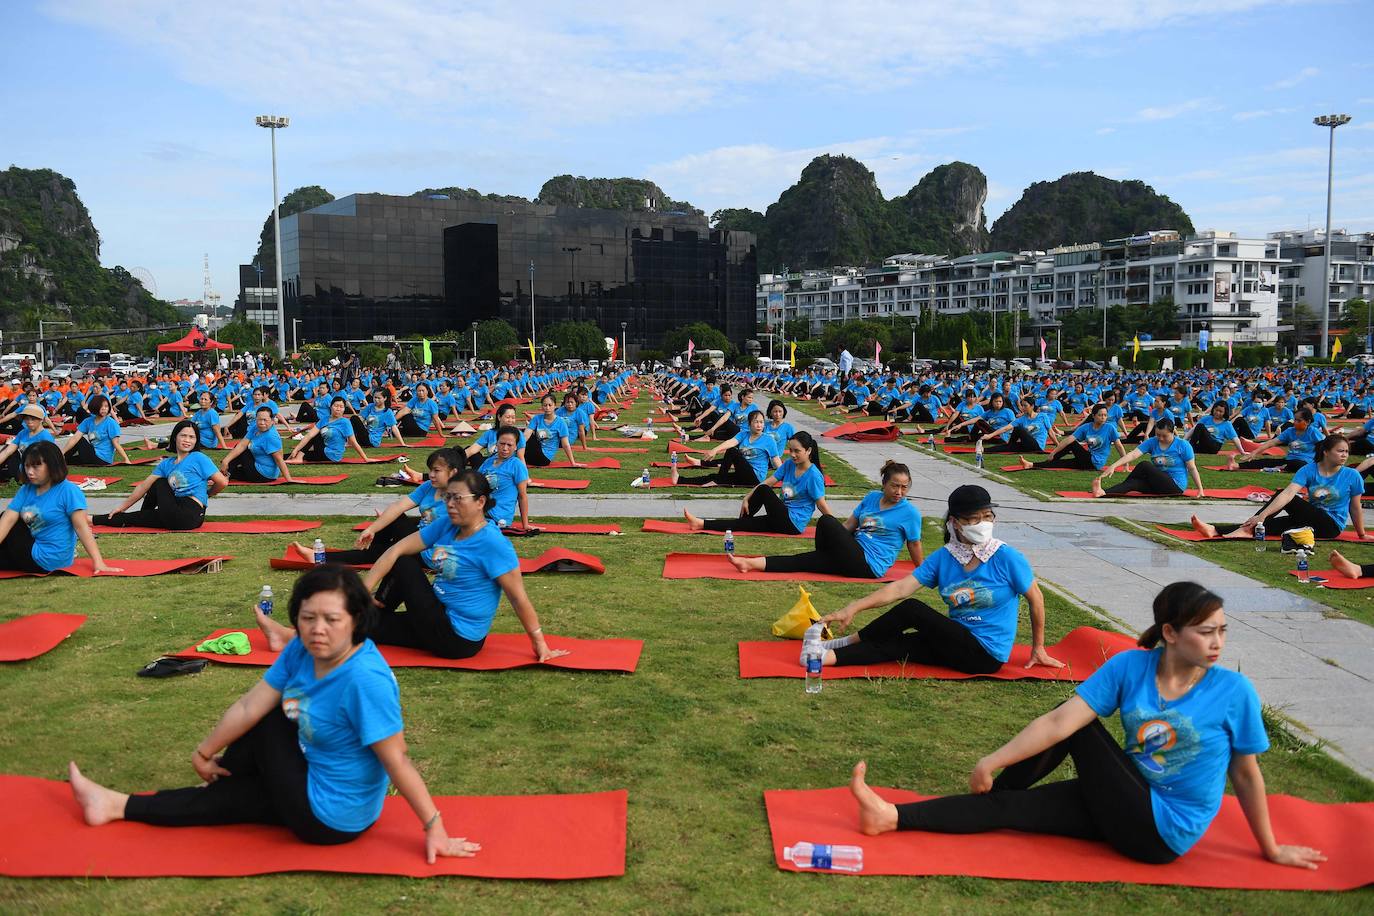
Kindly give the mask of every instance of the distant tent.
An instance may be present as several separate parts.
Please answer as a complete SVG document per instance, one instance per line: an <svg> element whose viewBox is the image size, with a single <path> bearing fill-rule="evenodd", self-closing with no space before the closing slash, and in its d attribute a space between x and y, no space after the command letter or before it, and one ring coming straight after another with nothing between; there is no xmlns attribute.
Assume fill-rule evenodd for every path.
<svg viewBox="0 0 1374 916"><path fill-rule="evenodd" d="M194 328L181 340L166 344L162 344L157 347L158 352L198 352L210 350L230 350L234 349L233 345L216 341L206 336L200 328Z"/></svg>

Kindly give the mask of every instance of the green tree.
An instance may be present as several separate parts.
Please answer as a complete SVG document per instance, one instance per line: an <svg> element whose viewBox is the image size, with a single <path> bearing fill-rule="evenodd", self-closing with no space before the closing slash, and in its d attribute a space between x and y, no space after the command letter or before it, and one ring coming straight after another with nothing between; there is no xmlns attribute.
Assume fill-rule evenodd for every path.
<svg viewBox="0 0 1374 916"><path fill-rule="evenodd" d="M512 350L522 343L517 330L509 323L501 319L488 319L477 323L476 329L479 353L496 350Z"/></svg>
<svg viewBox="0 0 1374 916"><path fill-rule="evenodd" d="M825 324L821 340L826 353L838 353L846 349L857 358L872 359L875 352L875 344L881 344L883 351L891 351L892 328L889 324L876 320L852 320L839 323L832 322Z"/></svg>
<svg viewBox="0 0 1374 916"><path fill-rule="evenodd" d="M696 322L670 331L664 335L662 349L668 354L679 354L686 350L688 340L693 341L696 350L715 349L723 352L729 357L735 349L724 333L704 322Z"/></svg>
<svg viewBox="0 0 1374 916"><path fill-rule="evenodd" d="M259 323L250 321L246 319L237 319L221 327L217 335L219 341L233 345L240 352L248 350L256 352L263 350L263 328Z"/></svg>
<svg viewBox="0 0 1374 916"><path fill-rule="evenodd" d="M1370 328L1374 326L1374 303L1361 298L1352 298L1343 304L1339 319L1340 324L1346 328L1346 332L1341 336L1342 344L1342 356L1347 356L1367 351L1366 336Z"/></svg>
<svg viewBox="0 0 1374 916"><path fill-rule="evenodd" d="M783 324L783 334L787 340L805 341L812 339L810 319L802 318L786 319Z"/></svg>
<svg viewBox="0 0 1374 916"><path fill-rule="evenodd" d="M604 334L600 328L592 322L582 321L564 321L550 326L542 332L541 343L556 345L559 358L595 359L601 360L609 356Z"/></svg>

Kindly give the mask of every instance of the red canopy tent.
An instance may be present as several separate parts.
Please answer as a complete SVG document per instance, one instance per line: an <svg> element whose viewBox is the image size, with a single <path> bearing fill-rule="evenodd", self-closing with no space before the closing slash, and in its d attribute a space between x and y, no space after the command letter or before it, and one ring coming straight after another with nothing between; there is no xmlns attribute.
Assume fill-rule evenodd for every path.
<svg viewBox="0 0 1374 916"><path fill-rule="evenodd" d="M160 352L197 352L209 350L230 350L234 349L233 345L216 341L206 336L200 328L193 328L183 339L171 343L159 345L156 349Z"/></svg>

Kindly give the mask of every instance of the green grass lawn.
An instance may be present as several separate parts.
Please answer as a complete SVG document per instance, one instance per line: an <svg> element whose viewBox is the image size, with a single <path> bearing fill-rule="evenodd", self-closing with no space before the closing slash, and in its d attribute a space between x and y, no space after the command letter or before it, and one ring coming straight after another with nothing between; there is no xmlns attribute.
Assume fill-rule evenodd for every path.
<svg viewBox="0 0 1374 916"><path fill-rule="evenodd" d="M1070 694L1070 686L1042 682L855 680L829 682L818 697L804 695L801 681L738 679L736 641L767 638L769 624L796 600L796 584L661 580L663 553L719 549L710 537L641 534L631 518L622 537L539 537L514 541L522 556L559 544L602 556L607 576L531 576L526 582L547 632L577 637L631 637L646 640L638 672L629 676L538 670L480 673L399 669L411 754L434 792L446 795L629 790L628 866L624 878L570 883L397 878L300 874L229 880L0 880L0 910L7 912L414 912L464 909L486 911L892 912L1257 911L1349 912L1374 904L1374 893L1300 894L937 878L826 879L776 870L761 794L765 789L841 786L856 758L867 757L874 783L944 793L961 791L974 760ZM0 667L0 771L59 779L74 757L93 778L127 790L181 785L194 778L187 761L192 748L228 704L258 678L262 671L212 665L200 675L159 681L134 677L141 665L222 627L250 624L250 605L264 582L285 597L294 577L266 567L289 537L101 535L107 557L165 557L220 552L236 556L219 574L88 581L61 577L7 581L3 619L30 612L80 610L91 617L69 641L40 659ZM1321 801L1374 800L1374 786L1320 753L1287 750L1278 741L1262 760L1270 789ZM1048 638L1094 621L1083 611L1049 594ZM818 609L829 612L872 586L822 583L812 591ZM331 546L352 540L351 519L327 519L322 535ZM802 543L746 538L742 550L799 551ZM503 608L496 629L519 632L515 616ZM927 548L938 545L937 527L927 524Z"/></svg>

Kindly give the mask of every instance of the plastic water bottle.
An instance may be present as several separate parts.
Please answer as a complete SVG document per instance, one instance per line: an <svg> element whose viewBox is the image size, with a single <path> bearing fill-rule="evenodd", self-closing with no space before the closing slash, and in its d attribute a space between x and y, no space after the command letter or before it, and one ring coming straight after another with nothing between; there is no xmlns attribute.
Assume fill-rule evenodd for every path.
<svg viewBox="0 0 1374 916"><path fill-rule="evenodd" d="M1284 469L1280 466L1268 466L1261 469L1261 472L1266 473L1278 473Z"/></svg>
<svg viewBox="0 0 1374 916"><path fill-rule="evenodd" d="M823 688L822 669L823 650L821 640L823 625L820 621L811 625L805 632L803 646L803 657L805 661L805 693L810 694L818 694Z"/></svg>
<svg viewBox="0 0 1374 916"><path fill-rule="evenodd" d="M649 431L652 432L654 419L651 413L646 419L646 426Z"/></svg>
<svg viewBox="0 0 1374 916"><path fill-rule="evenodd" d="M323 565L326 560L326 552L324 543L321 538L315 538L313 546L313 561L315 565Z"/></svg>
<svg viewBox="0 0 1374 916"><path fill-rule="evenodd" d="M1266 549L1265 541L1266 531L1264 524L1261 522L1256 524L1254 530L1255 548L1255 552L1260 553L1264 552Z"/></svg>
<svg viewBox="0 0 1374 916"><path fill-rule="evenodd" d="M981 438L975 444L974 462L977 469L983 470L984 465L984 444Z"/></svg>
<svg viewBox="0 0 1374 916"><path fill-rule="evenodd" d="M258 609L266 616L271 616L274 608L273 592L270 585L264 585L259 593L257 604Z"/></svg>
<svg viewBox="0 0 1374 916"><path fill-rule="evenodd" d="M735 549L735 542L734 535L732 530L726 530L724 534L724 554L733 556Z"/></svg>
<svg viewBox="0 0 1374 916"><path fill-rule="evenodd" d="M679 461L679 457L677 452L672 452L670 455L670 463L672 468L676 469Z"/></svg>
<svg viewBox="0 0 1374 916"><path fill-rule="evenodd" d="M651 486L651 480L650 471L647 467L643 469L641 477L641 487L647 488Z"/></svg>
<svg viewBox="0 0 1374 916"><path fill-rule="evenodd" d="M802 842L789 847L784 847L784 859L803 869L827 870L851 872L861 872L863 868L863 850L861 846L847 845L816 844Z"/></svg>
<svg viewBox="0 0 1374 916"><path fill-rule="evenodd" d="M1299 550L1298 555L1297 570L1299 581L1304 582L1309 582L1309 567L1308 552L1305 550Z"/></svg>

